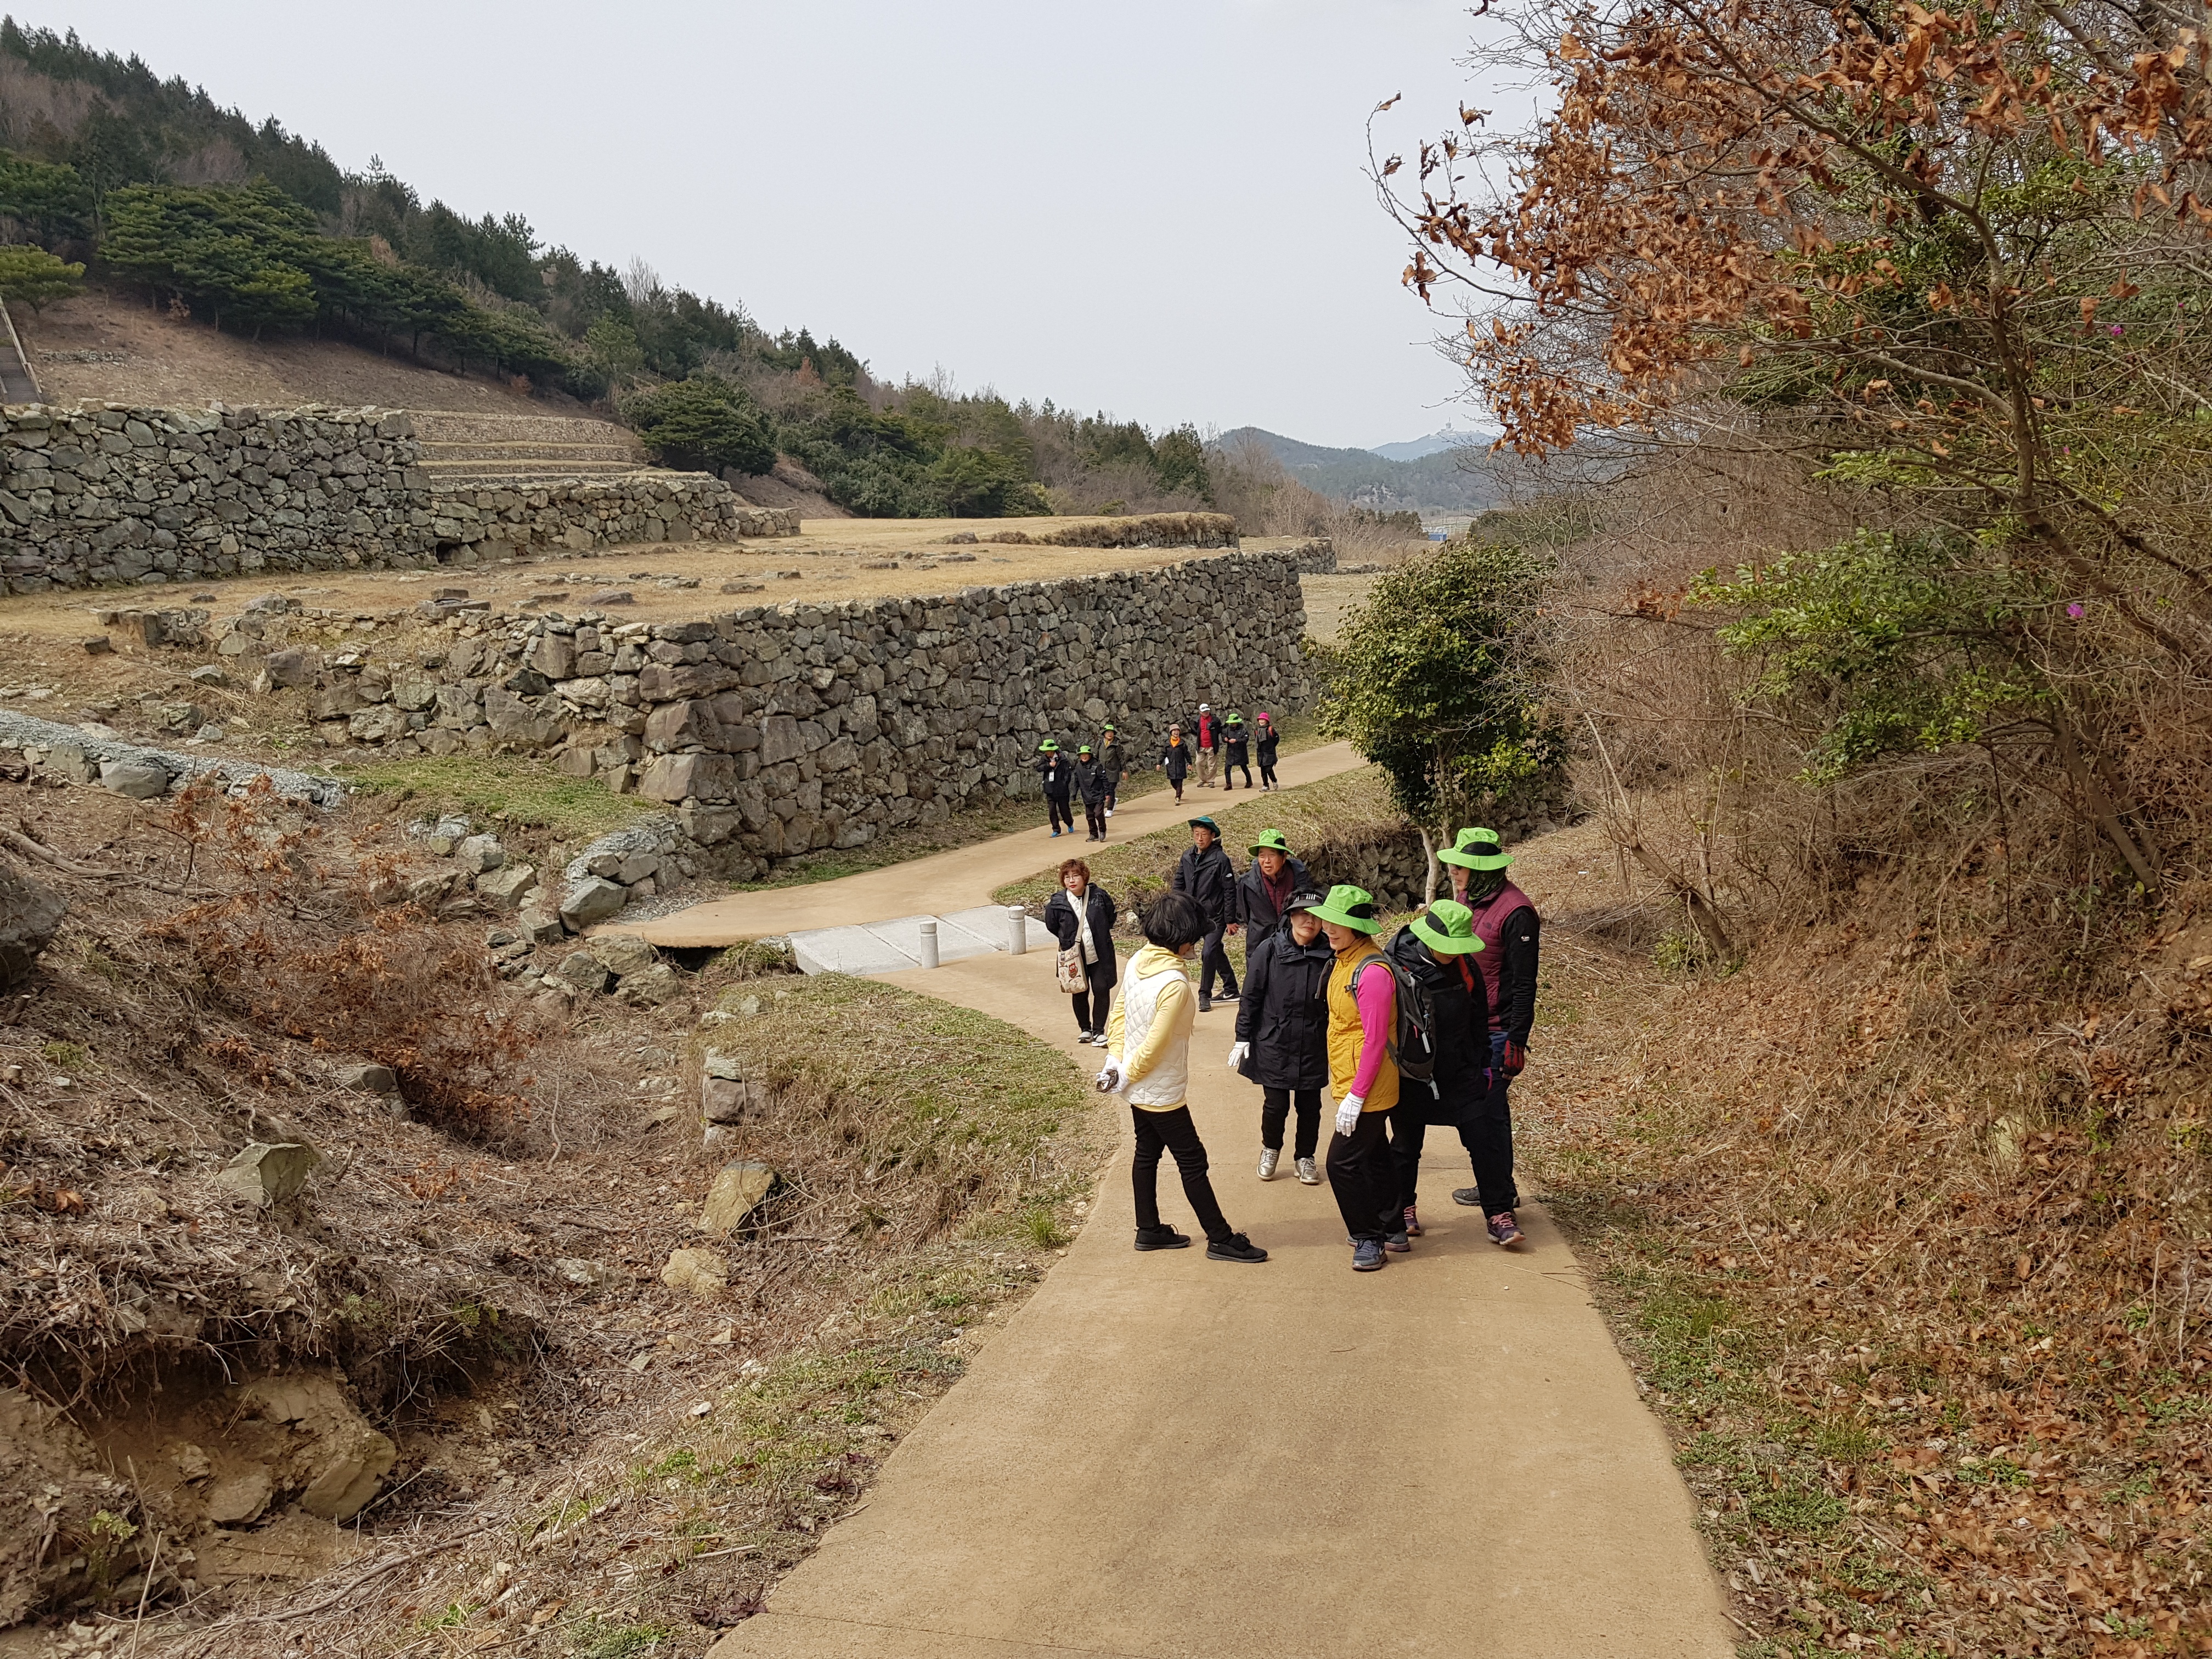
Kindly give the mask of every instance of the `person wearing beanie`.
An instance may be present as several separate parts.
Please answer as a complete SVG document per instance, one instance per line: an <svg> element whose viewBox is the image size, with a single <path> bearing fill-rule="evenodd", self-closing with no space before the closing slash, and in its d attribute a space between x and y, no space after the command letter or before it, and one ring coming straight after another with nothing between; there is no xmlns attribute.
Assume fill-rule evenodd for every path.
<svg viewBox="0 0 2212 1659"><path fill-rule="evenodd" d="M1073 833L1072 799L1073 766L1068 757L1062 753L1057 741L1048 737L1041 743L1034 766L1041 778L1051 823L1051 836L1056 838L1062 833L1063 824L1068 833Z"/></svg>
<svg viewBox="0 0 2212 1659"><path fill-rule="evenodd" d="M1321 1183L1316 1160L1322 1090L1328 1085L1328 1010L1322 994L1335 958L1313 908L1323 901L1320 892L1304 887L1289 898L1282 923L1248 944L1246 974L1229 1066L1263 1088L1258 1177L1272 1180L1282 1155L1285 1123L1295 1106L1294 1168L1298 1182L1310 1186Z"/></svg>
<svg viewBox="0 0 2212 1659"><path fill-rule="evenodd" d="M1262 712L1257 716L1255 737L1255 747L1259 768L1261 790L1271 791L1279 788L1275 771L1279 752L1279 736L1268 714Z"/></svg>
<svg viewBox="0 0 2212 1659"><path fill-rule="evenodd" d="M1393 971L1375 942L1382 916L1371 895L1353 884L1338 884L1310 912L1321 922L1334 957L1326 989L1327 1041L1330 1087L1338 1106L1325 1167L1353 1249L1353 1270L1370 1273L1385 1267L1386 1214L1395 1208L1396 1182L1386 1136L1387 1116L1400 1098L1401 1079L1390 1051L1396 1029L1396 988Z"/></svg>
<svg viewBox="0 0 2212 1659"><path fill-rule="evenodd" d="M1175 1158L1187 1200L1207 1239L1207 1258L1238 1263L1264 1263L1268 1254L1231 1228L1209 1181L1207 1156L1188 1106L1188 1047L1195 1013L1186 964L1206 933L1206 917L1187 895L1170 892L1155 901L1143 918L1147 945L1130 958L1121 998L1114 1003L1108 1023L1108 1057L1097 1079L1099 1091L1120 1095L1130 1105L1137 1146L1131 1167L1138 1251L1184 1249L1192 1241L1161 1220L1158 1201L1158 1171L1164 1152Z"/></svg>
<svg viewBox="0 0 2212 1659"><path fill-rule="evenodd" d="M1234 775L1241 769L1244 775L1244 783L1248 790L1254 787L1249 759L1249 732L1241 714L1232 710L1228 714L1223 726L1224 762L1222 776L1224 789L1234 789Z"/></svg>
<svg viewBox="0 0 2212 1659"><path fill-rule="evenodd" d="M1451 871L1455 899L1471 912L1473 931L1486 947L1475 959L1484 981L1489 1017L1492 1082L1471 1133L1482 1142L1480 1153L1468 1143L1477 1185L1452 1192L1454 1202L1483 1210L1492 1242L1509 1247L1523 1238L1516 1222L1517 1193L1512 1172L1510 1086L1524 1068L1534 1011L1540 946L1540 918L1532 901L1504 873L1511 860L1495 832L1483 827L1459 830L1453 845L1437 856Z"/></svg>

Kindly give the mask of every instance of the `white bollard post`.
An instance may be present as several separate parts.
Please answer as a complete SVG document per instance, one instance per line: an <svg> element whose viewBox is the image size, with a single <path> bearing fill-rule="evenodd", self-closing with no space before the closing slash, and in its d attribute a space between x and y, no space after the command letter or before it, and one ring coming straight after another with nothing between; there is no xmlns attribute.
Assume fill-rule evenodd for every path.
<svg viewBox="0 0 2212 1659"><path fill-rule="evenodd" d="M938 925L934 919L927 919L920 923L920 951L922 966L926 969L937 969L939 965Z"/></svg>
<svg viewBox="0 0 2212 1659"><path fill-rule="evenodd" d="M1007 907L1007 915L1010 931L1009 950L1011 954L1024 954L1027 947L1027 915L1025 907L1015 905Z"/></svg>

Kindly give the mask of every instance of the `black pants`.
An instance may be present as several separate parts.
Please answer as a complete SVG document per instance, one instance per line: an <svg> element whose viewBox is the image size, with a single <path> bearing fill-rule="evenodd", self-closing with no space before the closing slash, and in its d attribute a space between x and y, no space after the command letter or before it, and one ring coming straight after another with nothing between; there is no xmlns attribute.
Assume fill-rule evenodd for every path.
<svg viewBox="0 0 2212 1659"><path fill-rule="evenodd" d="M1094 801L1086 799L1085 802L1087 824L1090 832L1103 839L1107 832L1106 817L1107 802L1103 799Z"/></svg>
<svg viewBox="0 0 2212 1659"><path fill-rule="evenodd" d="M1200 958L1201 969L1200 992L1202 997L1211 998L1218 976L1224 995L1237 995L1238 988L1234 971L1224 944L1226 921L1213 924L1205 937Z"/></svg>
<svg viewBox="0 0 2212 1659"><path fill-rule="evenodd" d="M1252 770L1248 762L1232 757L1225 764L1223 770L1223 781L1225 787L1233 787L1233 775L1240 769L1244 773L1244 787L1249 788L1254 787Z"/></svg>
<svg viewBox="0 0 2212 1659"><path fill-rule="evenodd" d="M1164 1113L1132 1106L1136 1143L1132 1173L1136 1224L1139 1230L1158 1229L1161 1224L1157 1195L1158 1173L1163 1151L1173 1153L1185 1194L1200 1226L1209 1242L1227 1238L1231 1231L1209 1182L1207 1155L1187 1105Z"/></svg>
<svg viewBox="0 0 2212 1659"><path fill-rule="evenodd" d="M1091 1033L1102 1033L1106 1030L1113 981L1094 984L1084 991L1073 993L1072 996L1074 1016L1080 1030Z"/></svg>
<svg viewBox="0 0 2212 1659"><path fill-rule="evenodd" d="M1510 1118L1503 1090L1493 1090L1488 1098L1457 1126L1456 1133L1468 1157L1485 1214L1516 1208L1519 1203L1514 1177ZM1418 1176L1427 1126L1417 1116L1419 1103L1409 1103L1389 1112L1391 1153L1395 1179L1395 1205L1400 1211L1416 1205Z"/></svg>
<svg viewBox="0 0 2212 1659"><path fill-rule="evenodd" d="M1314 1157L1316 1149L1321 1109L1321 1091L1302 1089L1295 1091L1296 1132L1293 1157L1301 1159ZM1293 1106L1293 1091L1283 1088L1266 1087L1261 1118L1262 1146L1279 1152L1283 1148L1285 1122Z"/></svg>
<svg viewBox="0 0 2212 1659"><path fill-rule="evenodd" d="M1386 1136L1387 1111L1364 1112L1352 1136L1333 1133L1327 1158L1328 1176L1348 1234L1355 1243L1363 1240L1382 1241L1385 1217L1392 1206L1397 1187Z"/></svg>
<svg viewBox="0 0 2212 1659"><path fill-rule="evenodd" d="M1260 777L1264 785L1273 786L1277 782L1275 765L1273 762L1263 759L1260 765Z"/></svg>
<svg viewBox="0 0 2212 1659"><path fill-rule="evenodd" d="M1073 825L1070 797L1047 795L1048 801L1051 826L1055 830L1064 827L1072 831Z"/></svg>

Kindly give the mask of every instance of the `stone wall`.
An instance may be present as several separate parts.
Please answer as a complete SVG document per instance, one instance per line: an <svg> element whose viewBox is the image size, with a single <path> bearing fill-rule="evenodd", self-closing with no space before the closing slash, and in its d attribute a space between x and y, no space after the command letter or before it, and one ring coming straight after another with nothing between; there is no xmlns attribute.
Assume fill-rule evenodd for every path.
<svg viewBox="0 0 2212 1659"><path fill-rule="evenodd" d="M12 405L0 410L0 588L19 593L89 586L190 581L254 571L427 566L469 556L486 542L580 549L628 542L798 533L794 512L751 508L717 478L643 471L585 482L552 481L521 488L434 489L406 413L373 409L163 410L99 404L69 409Z"/></svg>
<svg viewBox="0 0 2212 1659"><path fill-rule="evenodd" d="M690 842L718 850L717 866L741 878L812 848L864 846L888 827L941 819L968 803L1036 792L1032 761L1042 737L1088 740L1114 720L1138 763L1174 717L1188 717L1200 700L1283 713L1302 708L1310 696L1300 644L1305 623L1295 558L1281 553L1225 553L1152 569L989 587L932 598L748 608L687 623L623 622L599 609L574 616L498 616L459 598L429 601L405 624L346 634L339 651L310 646L280 599L235 617L218 649L271 691L298 687L323 741L398 754L556 750L562 769L671 804Z"/></svg>

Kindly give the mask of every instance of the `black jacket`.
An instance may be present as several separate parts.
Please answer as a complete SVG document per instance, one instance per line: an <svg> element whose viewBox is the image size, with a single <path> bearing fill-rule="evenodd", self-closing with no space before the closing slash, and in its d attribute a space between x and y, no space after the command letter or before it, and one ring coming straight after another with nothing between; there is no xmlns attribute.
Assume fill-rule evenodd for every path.
<svg viewBox="0 0 2212 1659"><path fill-rule="evenodd" d="M1079 759L1074 767L1073 785L1085 804L1103 803L1114 788L1113 783L1103 768L1096 762L1085 763Z"/></svg>
<svg viewBox="0 0 2212 1659"><path fill-rule="evenodd" d="M1311 945L1297 945L1286 923L1270 933L1248 951L1245 980L1237 1019L1237 1040L1251 1045L1242 1073L1261 1086L1298 1090L1323 1090L1328 1085L1326 984L1335 957L1325 935L1318 935Z"/></svg>
<svg viewBox="0 0 2212 1659"><path fill-rule="evenodd" d="M1230 763L1242 765L1247 763L1250 728L1241 724L1234 726L1224 727L1223 740L1226 761Z"/></svg>
<svg viewBox="0 0 2212 1659"><path fill-rule="evenodd" d="M1044 793L1048 797L1063 800L1068 799L1073 783L1073 763L1066 755L1055 752L1038 758L1034 764L1042 781Z"/></svg>
<svg viewBox="0 0 2212 1659"><path fill-rule="evenodd" d="M1210 929L1218 929L1235 919L1236 869L1218 842L1202 853L1194 844L1184 852L1171 883L1171 890L1192 896L1207 920Z"/></svg>
<svg viewBox="0 0 2212 1659"><path fill-rule="evenodd" d="M1430 1122L1457 1122L1486 1098L1490 1055L1488 1010L1484 980L1471 954L1438 962L1410 928L1401 928L1387 947L1387 955L1406 977L1426 991L1432 1011L1435 1093L1425 1083L1401 1079L1401 1101L1427 1105Z"/></svg>
<svg viewBox="0 0 2212 1659"><path fill-rule="evenodd" d="M1189 738L1185 737L1179 744L1173 742L1164 744L1161 765L1171 781L1180 782L1187 777L1194 756Z"/></svg>
<svg viewBox="0 0 2212 1659"><path fill-rule="evenodd" d="M1508 914L1499 932L1500 958L1498 966L1498 995L1491 1012L1491 1030L1504 1033L1514 1043L1526 1045L1533 1024L1540 945L1539 915L1532 905L1524 905ZM1485 908L1480 901L1469 901L1469 907L1479 914Z"/></svg>
<svg viewBox="0 0 2212 1659"><path fill-rule="evenodd" d="M1085 964L1090 989L1103 989L1117 982L1118 969L1111 934L1118 913L1115 902L1103 888L1093 882L1085 888L1087 916L1098 962ZM1042 920L1063 950L1075 947L1079 939L1078 921L1070 896L1064 886L1048 902Z"/></svg>
<svg viewBox="0 0 2212 1659"><path fill-rule="evenodd" d="M1279 738L1272 724L1257 729L1256 743L1256 758L1261 766L1273 768L1277 763Z"/></svg>
<svg viewBox="0 0 2212 1659"><path fill-rule="evenodd" d="M1258 860L1255 856L1237 885L1235 920L1247 929L1248 951L1264 934L1273 930L1283 920L1270 897ZM1302 861L1294 857L1287 858L1285 870L1291 878L1291 894L1309 884L1309 872Z"/></svg>

